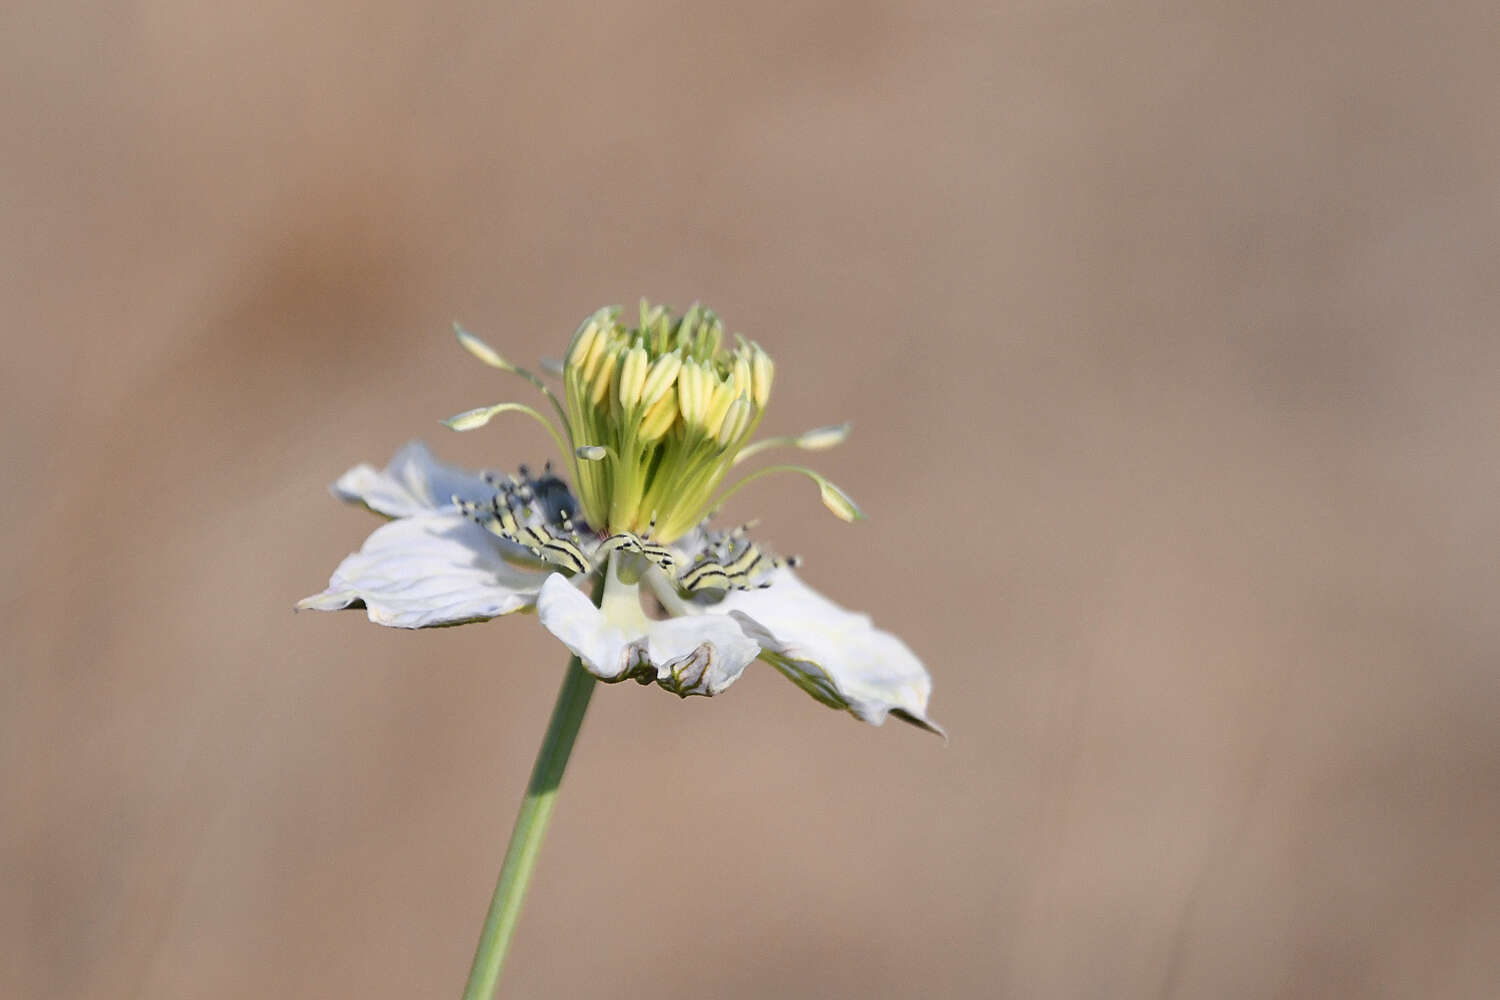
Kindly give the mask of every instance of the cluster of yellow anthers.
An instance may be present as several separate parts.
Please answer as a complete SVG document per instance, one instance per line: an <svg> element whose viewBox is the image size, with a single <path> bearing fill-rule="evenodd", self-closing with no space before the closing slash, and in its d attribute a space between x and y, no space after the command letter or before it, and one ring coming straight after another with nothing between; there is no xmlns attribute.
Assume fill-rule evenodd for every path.
<svg viewBox="0 0 1500 1000"><path fill-rule="evenodd" d="M639 328L628 329L621 324L618 309L599 310L576 333L564 365L568 420L574 440L586 444L594 461L580 464L577 484L580 501L590 524L607 524L611 530L647 534L655 517L654 535L662 541L672 541L698 523L712 492L760 422L771 391L774 367L768 355L757 345L738 337L734 349L725 349L723 324L711 311L695 306L675 320L665 308L643 306Z"/></svg>
<svg viewBox="0 0 1500 1000"><path fill-rule="evenodd" d="M696 304L677 317L668 308L641 302L638 326L626 327L617 306L593 313L576 331L562 365L565 406L540 379L510 363L482 341L459 329L460 342L475 356L493 366L527 378L549 397L562 422L562 433L537 411L514 402L465 411L445 423L461 431L482 425L499 412L522 411L545 423L570 463L583 516L600 533L627 533L669 544L688 532L739 486L768 471L794 471L817 481L826 507L847 521L862 516L852 500L822 475L797 465L764 469L722 492L718 489L730 467L768 447L785 444L813 451L837 444L847 435L848 425L820 428L795 436L748 443L763 417L774 378L774 362L757 344L738 336L727 346L723 324L713 312Z"/></svg>

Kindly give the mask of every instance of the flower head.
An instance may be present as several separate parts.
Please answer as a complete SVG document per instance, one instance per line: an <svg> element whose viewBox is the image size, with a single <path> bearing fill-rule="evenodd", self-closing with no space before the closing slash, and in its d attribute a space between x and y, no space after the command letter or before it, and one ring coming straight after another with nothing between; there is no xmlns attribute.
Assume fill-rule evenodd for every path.
<svg viewBox="0 0 1500 1000"><path fill-rule="evenodd" d="M760 421L770 395L774 366L760 346L740 338L732 349L726 345L722 323L711 311L695 306L677 318L664 308L643 304L637 328L624 326L618 309L602 309L583 323L570 344L564 366L567 426L573 443L591 457L577 469L579 498L589 522L673 542L702 520L711 497Z"/></svg>
<svg viewBox="0 0 1500 1000"><path fill-rule="evenodd" d="M725 489L722 481L736 464L771 446L823 449L844 440L847 424L750 443L770 396L774 366L761 347L740 337L728 348L719 318L696 305L680 316L642 303L638 327L624 327L618 309L598 310L575 333L562 366L563 399L542 381L460 328L461 344L483 362L532 382L551 403L560 423L521 403L500 403L466 411L444 422L458 431L478 428L502 413L520 412L547 425L575 479L576 491L547 465L539 476L523 465L515 475L473 474L440 463L417 441L403 448L383 471L361 464L336 481L334 495L392 518L338 567L327 589L297 605L321 611L363 606L376 623L412 628L457 624L529 610L601 680L655 683L681 696L718 694L757 658L771 664L820 701L878 725L890 713L940 732L925 716L931 681L921 663L900 640L820 596L796 577L795 564L749 538L750 525L715 531L708 518L729 494L766 472L791 471L814 479L826 507L847 521L863 516L850 498L824 476L798 465L766 468ZM597 600L586 598L578 586L597 577Z"/></svg>

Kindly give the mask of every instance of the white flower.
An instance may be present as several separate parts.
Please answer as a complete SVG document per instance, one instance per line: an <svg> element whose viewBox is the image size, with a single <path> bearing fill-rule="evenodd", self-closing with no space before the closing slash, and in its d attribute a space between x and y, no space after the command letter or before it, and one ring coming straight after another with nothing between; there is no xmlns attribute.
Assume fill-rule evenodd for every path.
<svg viewBox="0 0 1500 1000"><path fill-rule="evenodd" d="M761 349L743 341L733 353L721 350L722 330L713 314L695 308L680 319L643 305L641 329L625 330L610 310L594 314L575 337L564 370L567 408L536 378L461 330L460 341L482 361L532 380L554 402L568 440L563 450L581 487L580 504L566 483L548 468L538 477L522 466L518 476L477 475L442 464L418 441L403 447L384 470L358 465L334 483L334 495L391 518L336 569L326 590L297 604L299 609L333 610L363 606L372 622L406 629L452 625L530 610L600 680L653 683L681 696L720 694L759 657L818 700L878 726L889 713L941 734L926 715L931 681L920 661L898 638L813 591L785 561L749 540L746 526L726 532L711 531L705 515L735 489L717 490L723 475L738 459L774 444L819 449L842 441L847 425L746 445L769 396L773 366ZM470 410L447 422L458 430L481 426L500 412L521 411L548 424L561 446L563 435L541 414L517 403ZM815 472L793 468L817 481L826 506L848 521L861 516L847 495Z"/></svg>

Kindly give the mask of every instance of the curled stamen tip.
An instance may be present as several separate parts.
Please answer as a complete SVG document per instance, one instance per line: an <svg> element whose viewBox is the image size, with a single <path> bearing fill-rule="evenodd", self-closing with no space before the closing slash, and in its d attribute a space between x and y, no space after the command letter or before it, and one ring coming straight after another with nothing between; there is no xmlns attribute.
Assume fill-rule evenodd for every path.
<svg viewBox="0 0 1500 1000"><path fill-rule="evenodd" d="M852 422L816 428L805 432L793 440L797 448L813 451L823 450L834 447L846 440L852 428Z"/></svg>
<svg viewBox="0 0 1500 1000"><path fill-rule="evenodd" d="M605 458L607 454L607 450L603 446L595 445L586 445L575 448L575 454L579 459L587 461L599 461Z"/></svg>
<svg viewBox="0 0 1500 1000"><path fill-rule="evenodd" d="M513 371L515 367L493 348L464 329L456 320L452 325L458 340L462 346L478 359L491 366L508 371Z"/></svg>
<svg viewBox="0 0 1500 1000"><path fill-rule="evenodd" d="M493 407L481 407L466 411L440 421L444 426L456 431L464 431L474 429L485 425L495 413Z"/></svg>
<svg viewBox="0 0 1500 1000"><path fill-rule="evenodd" d="M865 519L865 515L856 503L838 487L830 481L819 478L820 494L824 505L833 513L842 520L849 522Z"/></svg>

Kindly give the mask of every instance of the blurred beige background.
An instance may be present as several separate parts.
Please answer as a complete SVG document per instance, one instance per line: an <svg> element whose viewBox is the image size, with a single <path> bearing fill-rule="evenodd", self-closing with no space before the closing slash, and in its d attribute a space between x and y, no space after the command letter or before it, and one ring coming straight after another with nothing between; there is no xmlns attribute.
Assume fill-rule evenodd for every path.
<svg viewBox="0 0 1500 1000"><path fill-rule="evenodd" d="M547 456L548 440L524 420L458 438L435 419L523 391L468 359L446 329L455 316L517 359L558 353L580 317L604 302L705 300L779 359L772 432L852 418L856 435L817 463L866 505L869 523L839 525L796 480L749 489L730 513L764 516L763 536L806 557L811 582L903 634L930 664L951 746L898 723L876 730L822 708L764 667L719 699L685 702L634 685L600 689L584 730L504 984L510 997L1482 997L1500 975L1500 540L1495 514L1500 482L1500 19L1493 4L1020 3L918 12L907 5L218 4L28 4L0 13L0 301L4 307L0 725L0 995L7 997L457 997L564 656L530 619L415 634L291 610L374 525L324 492L337 473L422 435L454 461L505 468Z"/></svg>

